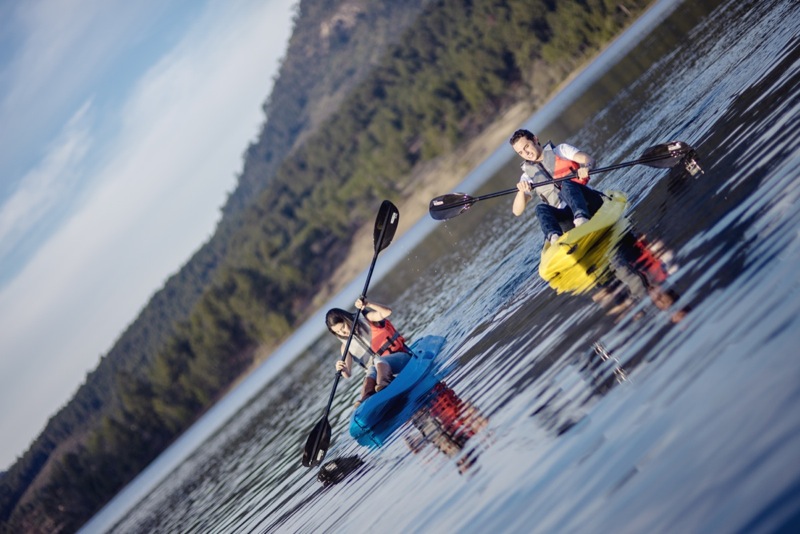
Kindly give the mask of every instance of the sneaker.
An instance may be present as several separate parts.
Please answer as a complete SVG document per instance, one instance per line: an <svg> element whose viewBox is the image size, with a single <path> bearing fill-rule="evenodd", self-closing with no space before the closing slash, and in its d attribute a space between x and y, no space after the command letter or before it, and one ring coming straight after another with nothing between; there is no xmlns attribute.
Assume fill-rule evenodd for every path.
<svg viewBox="0 0 800 534"><path fill-rule="evenodd" d="M576 228L589 221L589 219L584 217L578 217L574 219L573 223Z"/></svg>
<svg viewBox="0 0 800 534"><path fill-rule="evenodd" d="M554 233L550 235L549 241L551 245L556 245L560 236L560 235Z"/></svg>

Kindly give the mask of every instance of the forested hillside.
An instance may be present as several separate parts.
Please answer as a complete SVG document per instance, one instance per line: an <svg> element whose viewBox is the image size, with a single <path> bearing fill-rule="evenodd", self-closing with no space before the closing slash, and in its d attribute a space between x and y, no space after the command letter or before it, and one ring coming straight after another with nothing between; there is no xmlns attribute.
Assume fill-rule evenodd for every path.
<svg viewBox="0 0 800 534"><path fill-rule="evenodd" d="M398 200L416 166L446 154L481 130L495 115L518 100L547 94L580 62L629 24L649 0L571 0L302 0L298 7L293 35L272 93L264 105L266 120L260 138L247 148L237 188L228 199L215 235L155 295L78 391L74 399L51 419L43 433L0 483L0 517L4 532L75 530L185 429L252 364L257 347L275 347L302 320L316 292L348 252L352 233L372 217L382 198Z"/></svg>

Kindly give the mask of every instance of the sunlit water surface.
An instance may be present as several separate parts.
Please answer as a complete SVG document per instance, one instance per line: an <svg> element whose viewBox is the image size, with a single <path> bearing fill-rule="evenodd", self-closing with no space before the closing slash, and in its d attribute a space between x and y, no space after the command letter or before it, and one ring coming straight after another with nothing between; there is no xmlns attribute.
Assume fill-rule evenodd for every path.
<svg viewBox="0 0 800 534"><path fill-rule="evenodd" d="M736 1L671 3L677 10L587 94L544 128L532 118L531 126L555 141L568 141L593 153L602 165L637 158L646 147L679 138L696 148L704 173L698 176L638 166L596 176L595 188L625 190L631 202L627 212L632 230L660 246L669 274L660 287L679 299L664 311L648 297L629 298L619 310L584 295L557 295L537 274L542 237L533 214L517 219L510 214L510 196L481 202L459 217L441 224L393 266L389 276L371 285L369 297L394 305L396 322L411 339L429 333L448 337L440 361L445 383L462 402L464 436L455 447L421 441L420 422L408 422L378 451L357 446L346 431L360 380L340 381L330 418L334 438L325 461L355 456L364 464L327 488L299 462L307 435L322 414L332 383L336 343L316 329L313 343L112 528L113 532L767 532L800 528L800 274L800 148L800 4L790 0ZM509 153L487 181L466 190L478 194L510 188L519 175L513 152ZM357 280L346 302L357 298L363 279Z"/></svg>

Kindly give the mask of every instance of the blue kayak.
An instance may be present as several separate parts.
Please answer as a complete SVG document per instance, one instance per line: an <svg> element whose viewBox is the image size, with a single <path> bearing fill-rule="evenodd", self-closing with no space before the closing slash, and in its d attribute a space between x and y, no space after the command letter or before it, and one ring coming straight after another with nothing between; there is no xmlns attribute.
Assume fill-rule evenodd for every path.
<svg viewBox="0 0 800 534"><path fill-rule="evenodd" d="M414 356L387 387L369 397L356 408L351 415L350 434L361 446L380 447L391 433L402 425L418 408L418 404L439 379L434 370L434 360L446 341L445 337L428 335L414 342L410 348Z"/></svg>

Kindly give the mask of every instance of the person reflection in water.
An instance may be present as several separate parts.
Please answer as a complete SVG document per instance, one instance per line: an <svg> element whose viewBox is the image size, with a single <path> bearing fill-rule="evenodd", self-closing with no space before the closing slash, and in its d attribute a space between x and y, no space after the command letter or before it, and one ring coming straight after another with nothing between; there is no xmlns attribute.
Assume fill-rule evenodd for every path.
<svg viewBox="0 0 800 534"><path fill-rule="evenodd" d="M488 421L474 405L462 399L449 387L443 382L439 382L434 386L428 401L411 417L411 423L420 433L404 436L404 440L411 451L416 454L422 451L428 443L450 458L454 458L462 452L470 439L487 426ZM466 473L477 461L477 453L474 448L455 462L460 473Z"/></svg>
<svg viewBox="0 0 800 534"><path fill-rule="evenodd" d="M619 242L611 263L612 278L598 289L591 298L606 309L608 314L618 318L644 298L648 298L658 309L668 311L680 297L673 289L666 289L662 286L676 267L672 263L672 253L659 241L649 243L643 235L637 235L628 230ZM684 319L689 310L688 306L672 313L671 320L676 323Z"/></svg>

